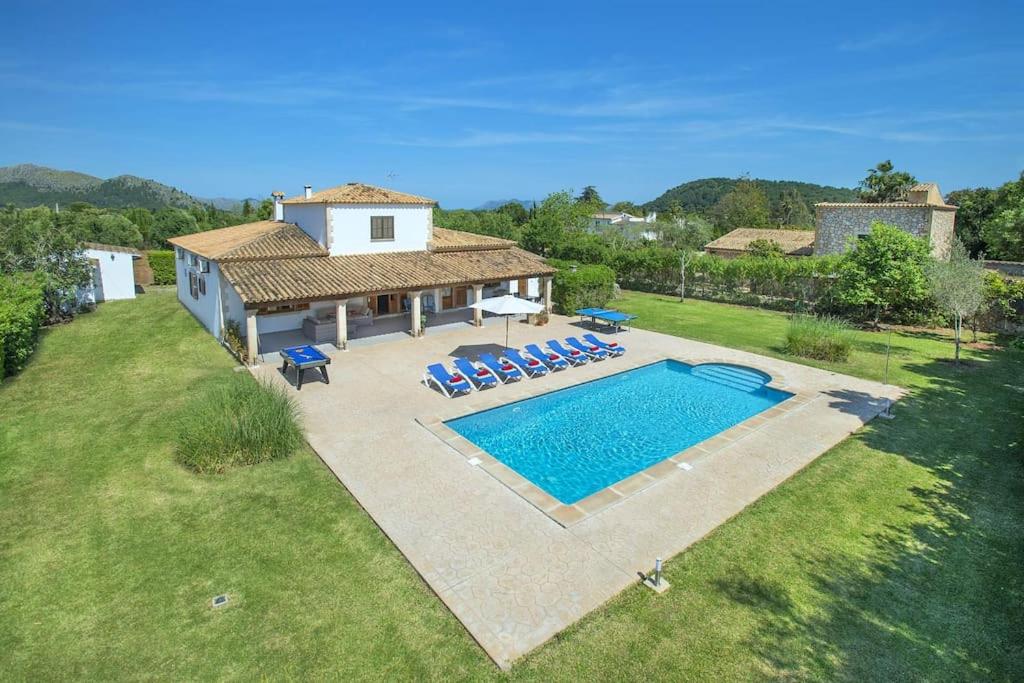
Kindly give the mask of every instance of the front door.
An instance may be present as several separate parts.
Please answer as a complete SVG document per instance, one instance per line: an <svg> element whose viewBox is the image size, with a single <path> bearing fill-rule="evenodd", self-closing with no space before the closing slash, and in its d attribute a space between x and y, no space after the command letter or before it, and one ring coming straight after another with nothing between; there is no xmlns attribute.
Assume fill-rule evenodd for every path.
<svg viewBox="0 0 1024 683"><path fill-rule="evenodd" d="M376 296L376 314L379 315L390 313L390 305L391 295L386 294Z"/></svg>
<svg viewBox="0 0 1024 683"><path fill-rule="evenodd" d="M467 294L468 288L464 286L454 288L454 300L455 298L454 307L463 307L467 306Z"/></svg>
<svg viewBox="0 0 1024 683"><path fill-rule="evenodd" d="M529 295L528 288L528 278L519 278L517 287L518 291L518 296L521 298L525 298Z"/></svg>

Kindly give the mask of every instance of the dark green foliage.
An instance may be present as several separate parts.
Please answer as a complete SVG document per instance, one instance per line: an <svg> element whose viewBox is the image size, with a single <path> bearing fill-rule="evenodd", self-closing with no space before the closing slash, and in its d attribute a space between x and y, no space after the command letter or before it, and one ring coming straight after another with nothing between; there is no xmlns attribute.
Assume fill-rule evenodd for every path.
<svg viewBox="0 0 1024 683"><path fill-rule="evenodd" d="M957 236L968 250L972 257L977 258L987 249L982 236L982 226L995 214L997 192L989 188L976 188L953 191L946 198L947 203L958 207L955 220L955 231Z"/></svg>
<svg viewBox="0 0 1024 683"><path fill-rule="evenodd" d="M255 381L247 375L235 375L228 384L205 392L186 406L179 423L176 456L179 462L199 473L221 473L234 466L250 465L287 457L301 447L303 440L296 403L281 386Z"/></svg>
<svg viewBox="0 0 1024 683"><path fill-rule="evenodd" d="M37 275L23 274L0 275L0 378L14 374L21 370L34 351L38 342L39 330L45 319L44 290L44 277Z"/></svg>
<svg viewBox="0 0 1024 683"><path fill-rule="evenodd" d="M842 319L829 316L820 316L796 315L791 318L784 346L786 353L803 357L832 362L844 362L848 360L852 343L852 336L850 328Z"/></svg>
<svg viewBox="0 0 1024 683"><path fill-rule="evenodd" d="M918 182L912 175L906 172L895 171L891 161L887 160L878 164L873 168L868 170L868 174L859 186L860 190L859 197L861 201L872 203L882 203L904 199L908 190Z"/></svg>
<svg viewBox="0 0 1024 683"><path fill-rule="evenodd" d="M724 196L735 188L739 180L732 178L706 178L685 183L667 191L656 199L644 205L644 209L658 211L660 215L673 209L684 212L707 213ZM819 202L845 202L856 201L857 190L791 181L780 181L753 179L767 195L775 213L785 194L789 191L795 192L809 208Z"/></svg>
<svg viewBox="0 0 1024 683"><path fill-rule="evenodd" d="M152 270L154 279L153 285L174 285L176 282L176 267L175 262L176 258L174 250L155 250L147 252L149 264Z"/></svg>
<svg viewBox="0 0 1024 683"><path fill-rule="evenodd" d="M185 210L173 208L164 208L157 212L154 217L153 234L151 240L152 247L168 248L167 240L175 236L194 233L198 231L198 223L194 215Z"/></svg>
<svg viewBox="0 0 1024 683"><path fill-rule="evenodd" d="M982 225L982 236L988 247L989 258L1016 261L1024 260L1024 171L1017 180L1004 184L997 192L993 214Z"/></svg>
<svg viewBox="0 0 1024 683"><path fill-rule="evenodd" d="M872 225L871 233L856 243L854 248L844 255L834 291L838 305L847 307L852 314L876 324L883 318L900 322L917 322L930 311L930 299L924 269L928 256L928 248L925 242L896 227L877 222Z"/></svg>
<svg viewBox="0 0 1024 683"><path fill-rule="evenodd" d="M750 257L759 258L781 258L785 256L785 253L781 246L776 241L768 239L757 239L750 242L747 247L747 251Z"/></svg>
<svg viewBox="0 0 1024 683"><path fill-rule="evenodd" d="M587 307L605 307L614 296L615 274L609 267L602 265L575 265L563 262L555 262L558 269L553 282L552 295L557 312L570 315L577 309Z"/></svg>
<svg viewBox="0 0 1024 683"><path fill-rule="evenodd" d="M767 195L757 182L746 179L740 179L732 190L721 198L711 210L710 215L714 221L717 235L721 235L738 228L766 228L771 226L771 208Z"/></svg>
<svg viewBox="0 0 1024 683"><path fill-rule="evenodd" d="M511 212L501 210L489 211L457 209L453 210L446 210L434 208L434 226L509 239L516 239L520 231L514 220Z"/></svg>

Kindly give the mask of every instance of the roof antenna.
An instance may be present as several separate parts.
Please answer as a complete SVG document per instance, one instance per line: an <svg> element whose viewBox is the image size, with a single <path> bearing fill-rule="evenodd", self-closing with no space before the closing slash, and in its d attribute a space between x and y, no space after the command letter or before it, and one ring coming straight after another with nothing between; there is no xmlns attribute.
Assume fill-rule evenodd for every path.
<svg viewBox="0 0 1024 683"><path fill-rule="evenodd" d="M385 175L386 175L389 185L399 174L397 173L392 171L388 171Z"/></svg>

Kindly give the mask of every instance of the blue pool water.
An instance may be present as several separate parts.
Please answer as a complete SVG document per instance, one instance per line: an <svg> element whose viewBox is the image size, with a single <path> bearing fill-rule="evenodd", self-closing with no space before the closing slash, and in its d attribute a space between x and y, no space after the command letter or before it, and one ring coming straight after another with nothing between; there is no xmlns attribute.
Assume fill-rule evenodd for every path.
<svg viewBox="0 0 1024 683"><path fill-rule="evenodd" d="M571 504L733 426L789 398L791 394L764 386L771 378L751 368L719 364L691 365L671 360L666 360L566 389L448 421L448 426L565 504Z"/></svg>

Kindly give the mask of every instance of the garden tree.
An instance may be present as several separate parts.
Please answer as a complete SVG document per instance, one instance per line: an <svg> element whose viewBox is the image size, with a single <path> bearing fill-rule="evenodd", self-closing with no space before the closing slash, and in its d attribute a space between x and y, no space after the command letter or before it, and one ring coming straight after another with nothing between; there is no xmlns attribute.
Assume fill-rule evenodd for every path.
<svg viewBox="0 0 1024 683"><path fill-rule="evenodd" d="M904 198L910 187L917 183L916 179L909 173L895 170L891 161L887 160L877 164L875 168L869 169L868 174L859 184L861 201L871 203L881 203L895 201Z"/></svg>
<svg viewBox="0 0 1024 683"><path fill-rule="evenodd" d="M804 226L814 226L814 219L805 201L796 189L791 188L784 190L776 209L776 222L781 225Z"/></svg>
<svg viewBox="0 0 1024 683"><path fill-rule="evenodd" d="M939 307L949 313L953 317L955 344L955 362L959 366L962 325L964 317L973 317L981 307L985 299L985 290L984 267L980 261L972 260L966 248L958 239L954 239L948 261L932 260L927 263L925 270L932 294Z"/></svg>
<svg viewBox="0 0 1024 683"><path fill-rule="evenodd" d="M255 213L256 220L269 220L272 218L274 209L272 199L265 199L261 201Z"/></svg>
<svg viewBox="0 0 1024 683"><path fill-rule="evenodd" d="M925 242L894 226L875 221L870 233L858 241L853 249L844 255L833 291L836 302L853 310L867 311L874 326L883 318L892 319L909 312L918 311L927 304L929 295L924 269L928 256L928 248Z"/></svg>
<svg viewBox="0 0 1024 683"><path fill-rule="evenodd" d="M585 186L579 196L575 199L576 203L590 205L596 207L596 212L604 209L606 205L605 203L594 186L587 185L589 186Z"/></svg>
<svg viewBox="0 0 1024 683"><path fill-rule="evenodd" d="M524 249L542 255L549 255L558 243L565 239L567 232L575 238L579 236L587 222L590 211L589 205L575 202L568 190L550 194L535 210L534 214L522 230L521 244Z"/></svg>
<svg viewBox="0 0 1024 683"><path fill-rule="evenodd" d="M124 216L135 225L142 237L144 246L149 247L154 246L152 242L152 234L154 221L152 212L148 209L140 207L134 207L124 210Z"/></svg>
<svg viewBox="0 0 1024 683"><path fill-rule="evenodd" d="M768 197L758 184L745 178L741 178L734 189L722 197L712 210L712 216L716 226L717 235L721 235L738 228L766 228L771 226L769 203Z"/></svg>
<svg viewBox="0 0 1024 683"><path fill-rule="evenodd" d="M35 272L44 286L47 321L53 322L72 314L77 288L89 284L92 276L88 261L82 254L79 241L75 234L75 212L64 212L57 214L46 207L18 209L9 206L0 211L0 273Z"/></svg>
<svg viewBox="0 0 1024 683"><path fill-rule="evenodd" d="M495 212L508 215L515 226L521 226L525 224L529 218L529 214L520 202L509 202L497 208Z"/></svg>
<svg viewBox="0 0 1024 683"><path fill-rule="evenodd" d="M982 236L988 248L987 255L991 258L1003 260L1018 261L1024 260L1024 171L1017 180L1006 183L997 191L993 215L985 221L982 227Z"/></svg>
<svg viewBox="0 0 1024 683"><path fill-rule="evenodd" d="M747 251L749 256L756 258L781 258L785 256L785 253L781 246L778 242L768 239L755 239L748 244Z"/></svg>
<svg viewBox="0 0 1024 683"><path fill-rule="evenodd" d="M653 226L649 226L658 236L658 243L665 247L690 251L699 250L713 239L714 228L710 221L696 214L682 215L673 220L663 220L660 213L658 219Z"/></svg>
<svg viewBox="0 0 1024 683"><path fill-rule="evenodd" d="M65 214L72 230L77 239L82 241L134 247L138 248L143 245L143 238L141 233L134 223L124 216L119 214L112 214L99 209L91 209Z"/></svg>
<svg viewBox="0 0 1024 683"><path fill-rule="evenodd" d="M616 213L621 212L627 213L634 216L641 217L645 216L646 213L643 208L629 201L621 201L611 205L611 211Z"/></svg>
<svg viewBox="0 0 1024 683"><path fill-rule="evenodd" d="M958 207L955 220L955 231L957 236L971 255L975 258L988 251L982 235L982 226L995 215L997 192L989 188L977 188L953 191L947 197L946 202Z"/></svg>
<svg viewBox="0 0 1024 683"><path fill-rule="evenodd" d="M669 201L667 207L658 213L658 217L667 221L675 221L683 219L686 214L682 206L678 200L673 199ZM698 214L690 214L694 216Z"/></svg>
<svg viewBox="0 0 1024 683"><path fill-rule="evenodd" d="M198 224L193 214L181 209L167 207L158 211L154 216L154 220L152 241L154 245L163 248L169 248L167 240L172 237L184 234L190 234L198 231Z"/></svg>
<svg viewBox="0 0 1024 683"><path fill-rule="evenodd" d="M253 212L253 208L251 203L249 199L245 199L242 204L241 211L242 216L247 219L250 218Z"/></svg>

